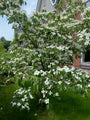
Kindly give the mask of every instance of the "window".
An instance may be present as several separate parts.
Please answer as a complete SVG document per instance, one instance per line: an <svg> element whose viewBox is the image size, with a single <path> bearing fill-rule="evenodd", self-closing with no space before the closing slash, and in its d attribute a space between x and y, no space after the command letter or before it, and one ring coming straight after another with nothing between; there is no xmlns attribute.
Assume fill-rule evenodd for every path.
<svg viewBox="0 0 90 120"><path fill-rule="evenodd" d="M58 4L60 0L57 0L57 2Z"/></svg>
<svg viewBox="0 0 90 120"><path fill-rule="evenodd" d="M87 51L85 55L85 62L90 62L90 51Z"/></svg>
<svg viewBox="0 0 90 120"><path fill-rule="evenodd" d="M90 0L82 0L82 2L89 2Z"/></svg>
<svg viewBox="0 0 90 120"><path fill-rule="evenodd" d="M90 65L90 51L87 51L86 53L82 55L81 62L82 66L84 63L84 65L88 65L86 64ZM90 0L83 0L83 2L86 2L87 7L90 7Z"/></svg>
<svg viewBox="0 0 90 120"><path fill-rule="evenodd" d="M82 55L81 62L81 68L86 69L90 69L90 51L87 51L86 53ZM86 71L90 73L90 70Z"/></svg>
<svg viewBox="0 0 90 120"><path fill-rule="evenodd" d="M82 64L83 62L86 63L84 62L90 63L90 51L87 51L86 53L82 55Z"/></svg>
<svg viewBox="0 0 90 120"><path fill-rule="evenodd" d="M87 6L90 6L90 0L87 0L86 3Z"/></svg>
<svg viewBox="0 0 90 120"><path fill-rule="evenodd" d="M51 4L54 5L55 5L57 0L50 0Z"/></svg>

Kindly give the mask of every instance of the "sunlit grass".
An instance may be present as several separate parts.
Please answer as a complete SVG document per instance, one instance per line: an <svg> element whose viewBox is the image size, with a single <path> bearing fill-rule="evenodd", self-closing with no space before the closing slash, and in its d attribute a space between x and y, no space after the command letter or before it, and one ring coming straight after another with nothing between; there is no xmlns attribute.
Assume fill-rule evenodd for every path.
<svg viewBox="0 0 90 120"><path fill-rule="evenodd" d="M81 97L80 95L78 96L71 93L66 93L62 92L61 95L61 99L60 101L53 99L52 100L52 104L53 102L52 107L50 104L50 109L48 110L41 109L43 110L38 109L38 107L35 108L34 107L32 112L26 112L24 111L22 112L16 109L14 109L12 108L10 103L12 99L13 93L15 90L19 88L17 85L12 85L14 84L10 85L0 88L0 120L90 120L90 90L88 90L88 98ZM38 114L38 116L37 117L33 117L34 112L37 112ZM37 110L34 110L35 109Z"/></svg>
<svg viewBox="0 0 90 120"><path fill-rule="evenodd" d="M79 95L80 96L75 95L71 93L63 93L63 91L61 95L61 99L60 101L52 100L53 104L52 109L51 109L47 111L42 112L40 115L38 120L90 120L90 90L88 90L88 98L84 98Z"/></svg>

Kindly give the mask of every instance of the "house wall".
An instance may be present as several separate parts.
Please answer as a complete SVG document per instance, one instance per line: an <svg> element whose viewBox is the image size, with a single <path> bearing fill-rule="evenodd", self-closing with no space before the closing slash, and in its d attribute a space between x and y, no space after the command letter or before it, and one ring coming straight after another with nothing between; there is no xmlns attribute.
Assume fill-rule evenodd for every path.
<svg viewBox="0 0 90 120"><path fill-rule="evenodd" d="M83 69L84 71L87 71L88 73L90 73L90 63L86 63L82 61L82 58L78 58L76 60L75 55L73 55L74 63L72 65L77 68ZM77 16L77 18L76 18L77 20L81 20L81 13L78 14ZM86 2L87 6L90 6L90 2L86 2L87 0L83 0L83 1L82 0L79 0L79 1ZM88 0L89 1L89 0Z"/></svg>
<svg viewBox="0 0 90 120"><path fill-rule="evenodd" d="M55 7L51 4L50 0L38 0L37 9L38 13L39 12L43 11L41 10L44 9L48 12L51 12L55 10Z"/></svg>
<svg viewBox="0 0 90 120"><path fill-rule="evenodd" d="M37 11L41 12L43 10L41 9L46 9L48 13L49 12L56 10L54 6L51 4L50 0L38 0L39 6L38 8L37 6ZM72 64L70 64L77 68L80 68L90 73L90 63L88 64L84 63L83 65L82 60L81 58L77 58L76 60L75 55L73 55L74 63ZM86 2L87 6L90 6L90 2L88 2L86 1L90 1L90 0L78 0L81 2ZM79 20L81 20L81 13L78 14L76 19ZM64 8L65 4L64 6L64 3L62 7Z"/></svg>

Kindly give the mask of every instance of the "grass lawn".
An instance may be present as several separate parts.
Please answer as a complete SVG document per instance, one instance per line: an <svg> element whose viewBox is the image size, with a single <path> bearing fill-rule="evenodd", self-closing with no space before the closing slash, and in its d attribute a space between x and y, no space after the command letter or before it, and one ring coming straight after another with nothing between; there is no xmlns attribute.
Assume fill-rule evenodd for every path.
<svg viewBox="0 0 90 120"><path fill-rule="evenodd" d="M90 120L90 90L88 90L88 98L82 98L84 97L74 95L70 93L66 93L66 94L62 92L61 95L61 101L52 100L53 105L50 110L38 110L38 106L36 109L36 112L39 113L37 117L32 117L32 116L34 112L35 111L28 112L28 113L24 111L19 111L19 110L14 108L14 110L11 106L10 103L12 99L13 93L15 90L19 88L17 85L13 84L12 85L8 85L4 87L0 88L0 120Z"/></svg>

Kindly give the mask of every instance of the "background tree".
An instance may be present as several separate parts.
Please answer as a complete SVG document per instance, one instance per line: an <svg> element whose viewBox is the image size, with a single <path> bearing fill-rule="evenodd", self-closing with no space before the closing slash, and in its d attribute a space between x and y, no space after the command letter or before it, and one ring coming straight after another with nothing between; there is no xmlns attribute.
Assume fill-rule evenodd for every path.
<svg viewBox="0 0 90 120"><path fill-rule="evenodd" d="M8 49L10 45L10 42L12 42L7 40L3 37L1 37L0 39L0 43L1 41L2 43L4 47L4 48L8 50Z"/></svg>
<svg viewBox="0 0 90 120"><path fill-rule="evenodd" d="M4 47L3 43L1 41L0 46L0 54L6 51L6 49Z"/></svg>
<svg viewBox="0 0 90 120"><path fill-rule="evenodd" d="M3 44L4 44L4 48L8 50L10 46L11 41L4 41Z"/></svg>
<svg viewBox="0 0 90 120"><path fill-rule="evenodd" d="M7 40L3 37L1 37L0 40L0 42L3 42Z"/></svg>

